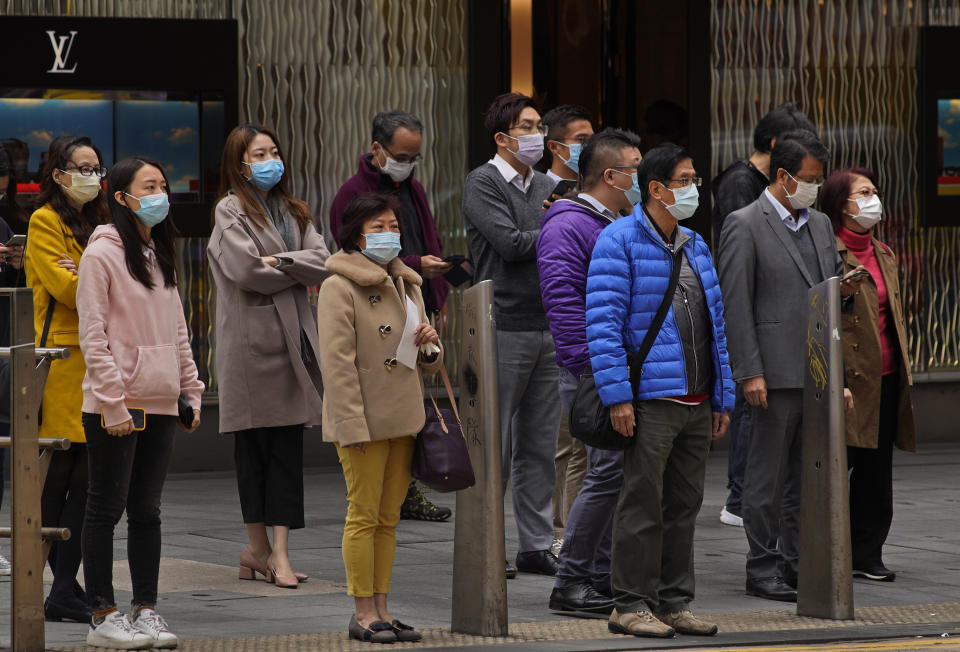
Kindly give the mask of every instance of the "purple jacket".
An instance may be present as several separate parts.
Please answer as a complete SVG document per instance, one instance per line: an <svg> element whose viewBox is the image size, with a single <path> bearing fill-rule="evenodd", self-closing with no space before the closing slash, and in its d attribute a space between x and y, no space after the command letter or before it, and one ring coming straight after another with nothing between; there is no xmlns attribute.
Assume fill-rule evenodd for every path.
<svg viewBox="0 0 960 652"><path fill-rule="evenodd" d="M543 306L548 316L550 329L555 342L557 363L578 377L590 361L586 332L586 289L587 273L593 248L601 232L613 220L592 208L573 200L561 199L553 203L544 216L537 242L537 258Z"/></svg>
<svg viewBox="0 0 960 652"><path fill-rule="evenodd" d="M358 172L344 183L337 192L330 209L330 222L331 232L338 246L342 245L339 237L342 224L342 216L348 204L360 194L380 191L380 173L368 163L372 155L368 153L360 156ZM425 250L422 255L432 255L442 258L442 246L439 234L430 209L423 186L412 176L402 183L411 183L411 194L415 203L424 238ZM423 298L427 310L442 310L449 290L449 284L443 277L429 279L429 294ZM419 274L421 270L420 256L404 256L401 261Z"/></svg>

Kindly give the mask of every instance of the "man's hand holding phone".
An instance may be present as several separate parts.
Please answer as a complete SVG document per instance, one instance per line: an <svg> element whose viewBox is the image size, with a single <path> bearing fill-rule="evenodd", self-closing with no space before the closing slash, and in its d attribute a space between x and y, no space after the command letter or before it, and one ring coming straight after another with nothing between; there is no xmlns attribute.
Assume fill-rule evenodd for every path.
<svg viewBox="0 0 960 652"><path fill-rule="evenodd" d="M0 246L0 262L10 265L16 269L21 269L23 264L23 255L26 236L20 235L13 235L7 242Z"/></svg>

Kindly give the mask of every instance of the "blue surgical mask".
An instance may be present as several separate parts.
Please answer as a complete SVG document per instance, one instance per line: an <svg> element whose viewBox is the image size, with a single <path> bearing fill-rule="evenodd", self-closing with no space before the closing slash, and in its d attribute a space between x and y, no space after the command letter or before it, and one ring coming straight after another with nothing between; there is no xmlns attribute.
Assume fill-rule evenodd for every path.
<svg viewBox="0 0 960 652"><path fill-rule="evenodd" d="M628 200L634 206L641 201L641 191L639 185L638 176L636 172L629 175L632 180L631 188L623 189L615 185L614 187L624 192ZM620 170L613 169L614 171L620 174L627 175L627 173Z"/></svg>
<svg viewBox="0 0 960 652"><path fill-rule="evenodd" d="M667 210L672 216L678 220L683 220L693 216L699 205L699 195L698 188L692 183L682 188L670 189L674 197L674 204L668 205L661 200Z"/></svg>
<svg viewBox="0 0 960 652"><path fill-rule="evenodd" d="M269 191L278 183L284 172L284 166L282 161L278 159L270 159L251 163L243 162L251 167L251 176L250 180L259 190Z"/></svg>
<svg viewBox="0 0 960 652"><path fill-rule="evenodd" d="M567 145L569 153L569 158L563 162L565 165L575 172L579 174L579 158L583 148L583 144L577 143L568 145Z"/></svg>
<svg viewBox="0 0 960 652"><path fill-rule="evenodd" d="M140 204L140 208L134 211L140 221L148 227L153 227L162 222L167 216L169 212L169 199L166 193L162 192L141 197L136 197L127 193L123 193L130 197L133 197L138 200Z"/></svg>
<svg viewBox="0 0 960 652"><path fill-rule="evenodd" d="M398 233L389 232L365 233L366 245L361 252L372 260L385 265L398 256L401 250L400 237Z"/></svg>

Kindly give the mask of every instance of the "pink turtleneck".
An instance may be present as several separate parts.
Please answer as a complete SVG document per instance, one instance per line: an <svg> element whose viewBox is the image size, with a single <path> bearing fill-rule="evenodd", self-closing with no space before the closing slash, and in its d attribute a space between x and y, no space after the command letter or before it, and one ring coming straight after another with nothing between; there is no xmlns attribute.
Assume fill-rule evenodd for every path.
<svg viewBox="0 0 960 652"><path fill-rule="evenodd" d="M893 319L884 279L876 257L872 241L872 231L862 234L850 230L845 227L840 227L838 235L850 252L857 258L870 274L877 288L878 301L879 305L878 322L882 355L882 374L887 375L897 371L896 342L893 332Z"/></svg>

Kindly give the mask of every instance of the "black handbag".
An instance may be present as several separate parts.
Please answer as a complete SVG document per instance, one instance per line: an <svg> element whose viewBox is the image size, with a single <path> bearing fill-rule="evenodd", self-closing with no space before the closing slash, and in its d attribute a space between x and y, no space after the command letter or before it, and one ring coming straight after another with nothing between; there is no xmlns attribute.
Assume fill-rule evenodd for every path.
<svg viewBox="0 0 960 652"><path fill-rule="evenodd" d="M432 395L429 397L433 408L427 410L425 425L417 437L411 469L412 476L434 490L441 492L448 492L469 488L475 484L475 477L465 439L462 432L459 415L447 372L441 366L441 375L453 410L440 409Z"/></svg>
<svg viewBox="0 0 960 652"><path fill-rule="evenodd" d="M609 408L604 406L600 398L594 379L592 369L589 365L580 377L570 409L569 420L570 434L583 442L587 446L607 450L624 450L631 445L637 435L636 424L633 437L625 437L614 429L611 422ZM674 254L672 268L667 290L653 320L637 353L633 354L627 353L630 380L635 407L637 387L642 371L643 364L661 328L671 304L679 279L681 264L679 250Z"/></svg>

